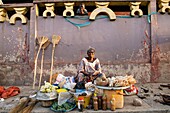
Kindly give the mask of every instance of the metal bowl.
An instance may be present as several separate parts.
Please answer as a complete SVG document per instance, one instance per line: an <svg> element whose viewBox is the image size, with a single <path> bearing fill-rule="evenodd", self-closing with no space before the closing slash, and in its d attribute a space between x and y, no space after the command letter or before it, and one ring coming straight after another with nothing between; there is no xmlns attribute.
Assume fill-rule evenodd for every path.
<svg viewBox="0 0 170 113"><path fill-rule="evenodd" d="M36 97L37 100L48 101L49 100L53 100L57 98L57 92L55 91L47 93L43 93L39 91L38 90Z"/></svg>

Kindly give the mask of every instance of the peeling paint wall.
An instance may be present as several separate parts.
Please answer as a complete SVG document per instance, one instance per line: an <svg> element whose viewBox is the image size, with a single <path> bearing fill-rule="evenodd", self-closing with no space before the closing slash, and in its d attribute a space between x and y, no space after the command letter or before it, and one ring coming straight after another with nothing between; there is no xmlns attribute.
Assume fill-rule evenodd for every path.
<svg viewBox="0 0 170 113"><path fill-rule="evenodd" d="M170 76L170 31L169 33L170 26L169 19L170 21L170 16L166 15L156 14L154 23L152 23L152 27L148 21L148 17L144 15L140 18L119 18L115 21L111 21L107 18L101 19L94 21L88 26L79 29L68 22L61 16L58 16L54 18L44 18L40 16L36 18L37 20L31 20L24 26L18 19L15 25L10 25L8 22L0 23L0 39L1 37L0 46L0 85L32 85L33 81L34 69L34 58L38 49L39 45L35 43L35 21L37 22L37 36L47 36L52 41L52 35L60 35L62 38L58 45L55 47L54 64L53 73L60 73L66 76L76 76L78 64L83 57L86 56L86 51L89 46L95 47L97 52L96 55L100 60L103 72L108 76L129 75L133 75L138 83L155 82L169 82ZM42 81L48 81L50 74L50 69L52 49L52 43L45 51L44 65ZM38 59L37 70L36 85L38 85L39 78L40 72L40 65L42 52L41 51ZM32 12L36 11L32 7ZM77 20L71 19L73 21L78 22Z"/></svg>
<svg viewBox="0 0 170 113"><path fill-rule="evenodd" d="M90 46L96 48L97 53L96 54L97 56L103 64L110 64L108 65L114 64L127 63L131 62L136 63L150 63L150 32L149 25L147 19L147 15L140 18L119 18L115 21L110 21L108 18L98 19L94 21L88 26L80 28L80 29L68 22L61 16L57 16L55 19L49 18L50 19L45 19L39 15L38 19L37 27L38 25L38 36L47 36L51 40L53 34L62 36L61 42L57 45L55 52L56 52L55 56L58 63L76 63L80 61L82 57L86 56L86 51ZM47 60L51 58L52 43L47 49L45 55L46 55L45 59ZM75 18L70 21L78 22ZM82 24L85 21L81 21ZM46 27L48 26L54 26L52 27Z"/></svg>
<svg viewBox="0 0 170 113"><path fill-rule="evenodd" d="M17 21L16 25L10 25L8 22L2 23L0 25L1 30L0 31L1 36L0 53L0 62L3 63L28 63L29 59L28 57L29 45L29 24L28 24L25 26L24 26L19 22L21 21Z"/></svg>
<svg viewBox="0 0 170 113"><path fill-rule="evenodd" d="M170 16L168 15L157 15L155 16L156 22L155 20L153 32L155 33L154 37L152 37L152 49L153 47L152 54L152 58L151 79L152 82L169 82L170 78L170 69L169 71L170 63L170 33L168 29L170 29L170 23L166 20L169 20L170 18Z"/></svg>
<svg viewBox="0 0 170 113"><path fill-rule="evenodd" d="M0 73L1 85L24 85L32 85L33 77L33 70L32 66L24 65L23 65L5 66L7 65L3 66L0 66ZM107 76L132 75L137 79L137 82L142 83L150 82L151 72L150 74L151 65L149 64L144 64L136 65L132 64L129 64L125 65L102 65L102 73L103 71L106 75ZM77 68L78 65L77 65L69 64L71 65L58 66L54 66L53 73L60 73L66 76L76 76ZM44 68L43 72L42 81L45 81L49 80L50 72L50 68ZM36 85L38 85L40 72L40 67L38 67L37 70ZM50 64L49 66L46 67L50 67Z"/></svg>
<svg viewBox="0 0 170 113"><path fill-rule="evenodd" d="M33 72L32 67L31 69L29 65L1 65L0 68L0 85L31 85L32 81Z"/></svg>

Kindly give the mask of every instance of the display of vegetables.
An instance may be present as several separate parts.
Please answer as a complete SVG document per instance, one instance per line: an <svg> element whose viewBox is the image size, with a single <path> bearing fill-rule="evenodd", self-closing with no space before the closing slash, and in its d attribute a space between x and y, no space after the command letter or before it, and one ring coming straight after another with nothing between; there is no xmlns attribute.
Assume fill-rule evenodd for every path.
<svg viewBox="0 0 170 113"><path fill-rule="evenodd" d="M51 105L51 110L55 111L56 112L67 112L72 110L76 107L76 103L65 102L65 103L59 106L57 102L54 102L52 106Z"/></svg>
<svg viewBox="0 0 170 113"><path fill-rule="evenodd" d="M98 77L95 82L96 85L101 86L117 87L123 87L132 85L136 83L136 82L135 78L131 75L126 75L124 76L114 76L106 78L107 79L103 81L101 77Z"/></svg>
<svg viewBox="0 0 170 113"><path fill-rule="evenodd" d="M42 85L40 89L40 92L45 93L49 93L53 91L56 91L58 88L58 86L54 86L50 84L50 83L45 81L45 83L44 81L45 85Z"/></svg>

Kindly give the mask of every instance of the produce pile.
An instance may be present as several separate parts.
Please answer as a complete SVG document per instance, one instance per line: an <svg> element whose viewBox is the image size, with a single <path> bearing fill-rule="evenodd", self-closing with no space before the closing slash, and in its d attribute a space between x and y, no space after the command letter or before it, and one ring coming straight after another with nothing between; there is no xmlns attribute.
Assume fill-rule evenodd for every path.
<svg viewBox="0 0 170 113"><path fill-rule="evenodd" d="M14 86L11 86L8 88L6 90L4 86L0 86L0 98L6 99L7 98L18 95L20 93L20 89L18 87Z"/></svg>
<svg viewBox="0 0 170 113"><path fill-rule="evenodd" d="M67 112L73 110L75 107L76 109L76 104L75 100L72 95L68 92L68 90L59 86L51 85L48 81L47 83L45 80L44 85L41 86L39 92L37 92L36 99L38 100L45 101L46 103L51 101L52 100L53 100L52 104L50 103L51 105L48 105L48 107L50 106L51 110L55 111L56 112Z"/></svg>
<svg viewBox="0 0 170 113"><path fill-rule="evenodd" d="M45 81L44 84L45 82L45 84L41 86L40 91L40 92L45 93L49 93L53 91L56 91L58 88L58 86L51 85L50 83Z"/></svg>
<svg viewBox="0 0 170 113"><path fill-rule="evenodd" d="M58 105L58 102L54 102L52 106L51 105L51 110L55 111L56 112L67 112L72 110L76 108L76 103L74 99L72 98L68 100L68 101L61 105Z"/></svg>
<svg viewBox="0 0 170 113"><path fill-rule="evenodd" d="M102 78L98 77L95 82L97 84L95 85L102 86L117 87L123 87L132 85L136 83L136 82L135 78L131 75L129 76L125 75L127 76L115 76L106 78L106 80L102 80Z"/></svg>
<svg viewBox="0 0 170 113"><path fill-rule="evenodd" d="M45 84L41 86L40 91L37 92L36 98L37 100L41 100L48 101L53 100L57 98L57 92L58 86L54 86L50 84L50 83L45 81L44 84L45 82Z"/></svg>

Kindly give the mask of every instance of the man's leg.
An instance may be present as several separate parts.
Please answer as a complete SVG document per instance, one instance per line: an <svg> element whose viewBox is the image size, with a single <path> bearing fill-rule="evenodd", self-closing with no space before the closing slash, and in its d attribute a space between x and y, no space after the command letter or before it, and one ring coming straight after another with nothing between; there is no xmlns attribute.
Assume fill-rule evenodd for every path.
<svg viewBox="0 0 170 113"><path fill-rule="evenodd" d="M84 80L84 74L83 73L79 73L78 76L78 82L80 82Z"/></svg>

